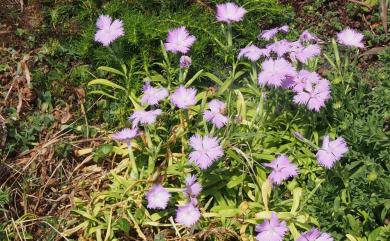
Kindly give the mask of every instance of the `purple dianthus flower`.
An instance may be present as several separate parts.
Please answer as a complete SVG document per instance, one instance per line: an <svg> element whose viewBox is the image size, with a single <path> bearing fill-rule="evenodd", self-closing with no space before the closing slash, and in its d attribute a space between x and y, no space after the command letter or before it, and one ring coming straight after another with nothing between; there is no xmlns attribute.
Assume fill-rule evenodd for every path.
<svg viewBox="0 0 390 241"><path fill-rule="evenodd" d="M225 3L223 4L217 4L216 15L217 21L221 22L225 22L229 24L233 22L238 22L242 20L247 11L243 8L234 3Z"/></svg>
<svg viewBox="0 0 390 241"><path fill-rule="evenodd" d="M181 69L189 68L190 67L192 63L192 59L188 56L184 55L180 57L179 64Z"/></svg>
<svg viewBox="0 0 390 241"><path fill-rule="evenodd" d="M287 225L285 221L280 222L275 212L273 212L272 211L270 220L266 220L261 224L256 225L255 231L259 233L256 237L256 240L261 241L282 241L284 237L288 230Z"/></svg>
<svg viewBox="0 0 390 241"><path fill-rule="evenodd" d="M158 104L161 100L165 99L168 95L168 91L164 88L155 88L151 86L149 82L146 82L143 88L143 95L141 99L141 104L144 105L148 104L149 105L154 105Z"/></svg>
<svg viewBox="0 0 390 241"><path fill-rule="evenodd" d="M296 54L295 52L295 56L301 63L305 63L310 59L321 54L321 49L319 45L315 44L311 44L301 49Z"/></svg>
<svg viewBox="0 0 390 241"><path fill-rule="evenodd" d="M307 83L319 83L321 80L321 78L319 74L315 72L311 72L306 70L300 70L294 79L294 84L293 91L297 93L304 91L304 89Z"/></svg>
<svg viewBox="0 0 390 241"><path fill-rule="evenodd" d="M274 28L267 30L262 31L262 33L258 36L262 38L268 41L274 37L278 32L282 32L286 33L290 30L289 29L288 25L284 25L284 26Z"/></svg>
<svg viewBox="0 0 390 241"><path fill-rule="evenodd" d="M168 32L168 36L165 45L166 50L171 52L173 53L177 53L179 52L185 54L190 50L190 48L196 40L195 36L189 34L188 30L183 26L174 29L172 29Z"/></svg>
<svg viewBox="0 0 390 241"><path fill-rule="evenodd" d="M293 77L297 74L295 69L291 64L291 63L286 60L282 58L280 58L275 60L271 59L266 60L262 64L262 70L259 74L258 77L258 81L261 86L266 85L277 87L281 86L283 81L288 77Z"/></svg>
<svg viewBox="0 0 390 241"><path fill-rule="evenodd" d="M183 109L187 109L191 106L196 104L196 96L197 90L193 88L185 88L185 87L181 85L175 91L175 92L170 95L170 99L173 104L179 108Z"/></svg>
<svg viewBox="0 0 390 241"><path fill-rule="evenodd" d="M188 176L185 180L186 186L184 192L185 196L188 197L189 201L194 205L196 206L198 203L197 198L202 190L202 188L201 184L197 182L195 174L190 176Z"/></svg>
<svg viewBox="0 0 390 241"><path fill-rule="evenodd" d="M315 42L319 40L317 36L311 33L307 30L303 31L305 32L302 32L299 38L300 41L305 42L309 42L313 41Z"/></svg>
<svg viewBox="0 0 390 241"><path fill-rule="evenodd" d="M333 239L330 235L326 233L322 233L317 229L313 228L311 230L301 234L301 236L296 240L299 241L333 241Z"/></svg>
<svg viewBox="0 0 390 241"><path fill-rule="evenodd" d="M282 57L285 54L291 51L292 42L287 41L289 40L283 39L268 45L266 48L270 51L276 53L278 57Z"/></svg>
<svg viewBox="0 0 390 241"><path fill-rule="evenodd" d="M317 82L306 81L303 90L299 92L294 96L293 101L298 104L306 105L308 109L314 111L318 112L324 105L325 107L325 103L329 98L330 100L330 84L328 80L324 79L320 79L320 80L321 81Z"/></svg>
<svg viewBox="0 0 390 241"><path fill-rule="evenodd" d="M98 19L96 24L97 28L97 31L95 35L95 41L100 43L104 46L108 46L114 41L118 38L124 35L124 33L123 24L121 20L117 20L112 21L112 19L110 16L100 15Z"/></svg>
<svg viewBox="0 0 390 241"><path fill-rule="evenodd" d="M338 43L351 47L363 48L365 47L363 41L364 35L356 30L349 28L344 29L344 30L337 34L337 39Z"/></svg>
<svg viewBox="0 0 390 241"><path fill-rule="evenodd" d="M189 161L194 163L202 169L206 169L210 166L218 159L223 156L223 150L218 141L216 137L211 137L207 135L203 137L197 134L190 138L190 145L193 149L189 156Z"/></svg>
<svg viewBox="0 0 390 241"><path fill-rule="evenodd" d="M297 166L294 164L290 162L290 161L286 155L280 155L274 160L270 163L267 163L263 165L272 168L272 171L269 176L270 181L274 184L279 185L285 180L298 175Z"/></svg>
<svg viewBox="0 0 390 241"><path fill-rule="evenodd" d="M163 112L159 109L155 109L157 110L144 111L146 110L135 110L134 112L129 118L132 122L132 126L133 128L137 126L139 125L137 124L153 124L156 120L157 116L161 114Z"/></svg>
<svg viewBox="0 0 390 241"><path fill-rule="evenodd" d="M189 228L193 226L200 218L201 214L199 209L192 204L190 203L186 204L186 205L178 207L175 220L176 222L185 226Z"/></svg>
<svg viewBox="0 0 390 241"><path fill-rule="evenodd" d="M163 186L159 184L156 184L152 186L152 187L146 195L146 198L148 202L147 207L147 208L152 209L164 209L167 207L169 199L170 199L171 195Z"/></svg>
<svg viewBox="0 0 390 241"><path fill-rule="evenodd" d="M268 57L270 53L271 52L267 49L261 49L254 45L250 45L246 47L241 49L238 55L238 59L242 59L240 58L245 57L247 58L253 62L255 62L260 59L261 56L265 56Z"/></svg>
<svg viewBox="0 0 390 241"><path fill-rule="evenodd" d="M125 128L120 131L115 133L112 135L112 139L123 142L129 145L130 145L131 140L138 136L139 135L138 130L137 128L131 128L133 129L127 128Z"/></svg>
<svg viewBox="0 0 390 241"><path fill-rule="evenodd" d="M214 124L217 128L221 128L227 123L228 119L225 115L221 114L225 111L225 108L226 106L224 102L214 99L209 102L209 109L211 110L205 110L203 114L204 118L208 121Z"/></svg>
<svg viewBox="0 0 390 241"><path fill-rule="evenodd" d="M322 146L318 151L316 155L318 161L321 166L323 166L328 169L332 168L337 161L341 159L344 155L344 154L348 152L348 147L343 137L340 137L333 141L330 141L330 140L329 136L325 136L323 141Z"/></svg>

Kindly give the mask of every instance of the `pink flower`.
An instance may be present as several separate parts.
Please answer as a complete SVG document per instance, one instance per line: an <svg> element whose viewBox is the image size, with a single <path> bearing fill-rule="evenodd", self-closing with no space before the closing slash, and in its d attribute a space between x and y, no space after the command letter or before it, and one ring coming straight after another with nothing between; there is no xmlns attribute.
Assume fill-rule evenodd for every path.
<svg viewBox="0 0 390 241"><path fill-rule="evenodd" d="M314 228L302 234L301 235L296 241L333 241L333 239L330 235L326 233L322 233L317 229Z"/></svg>
<svg viewBox="0 0 390 241"><path fill-rule="evenodd" d="M281 86L283 81L287 79L286 78L290 77L294 77L296 75L296 71L294 67L286 60L282 58L280 58L275 60L271 59L266 60L262 64L262 70L259 74L258 77L258 81L261 86L266 85L277 87Z"/></svg>
<svg viewBox="0 0 390 241"><path fill-rule="evenodd" d="M178 223L183 225L189 228L193 226L200 218L201 214L200 215L200 210L192 204L190 203L189 203L184 206L182 206L177 209L175 221Z"/></svg>
<svg viewBox="0 0 390 241"><path fill-rule="evenodd" d="M317 36L311 33L307 30L303 31L299 38L300 41L305 42L317 41L319 40Z"/></svg>
<svg viewBox="0 0 390 241"><path fill-rule="evenodd" d="M156 120L157 116L161 114L163 112L159 109L155 109L157 110L144 111L146 110L135 110L133 114L129 117L129 120L133 121L132 126L133 128L137 126L138 126L139 123L144 124L153 124Z"/></svg>
<svg viewBox="0 0 390 241"><path fill-rule="evenodd" d="M130 145L131 140L138 136L139 135L138 130L137 128L129 129L131 128L125 128L120 131L115 133L112 135L112 139L123 142L129 145Z"/></svg>
<svg viewBox="0 0 390 241"><path fill-rule="evenodd" d="M238 59L245 57L252 61L252 62L256 62L261 56L269 56L269 52L271 52L267 49L261 49L254 45L250 45L246 47L241 49L238 55Z"/></svg>
<svg viewBox="0 0 390 241"><path fill-rule="evenodd" d="M164 209L167 207L168 203L169 200L171 196L169 192L161 185L160 184L156 184L152 186L152 187L146 195L146 198L148 202L147 207L147 208L152 209Z"/></svg>
<svg viewBox="0 0 390 241"><path fill-rule="evenodd" d="M340 44L352 47L363 48L365 47L363 41L364 35L356 30L349 28L344 29L344 30L337 34L337 40Z"/></svg>
<svg viewBox="0 0 390 241"><path fill-rule="evenodd" d="M288 231L287 225L285 221L280 222L275 212L271 212L271 219L269 220L265 220L262 224L256 225L255 231L260 233L256 236L256 240L261 241L282 241L285 235Z"/></svg>
<svg viewBox="0 0 390 241"><path fill-rule="evenodd" d="M190 175L192 176L189 176L185 179L186 187L184 191L185 196L186 196L193 205L197 205L198 203L198 202L197 198L202 190L202 186L197 182L196 177L195 175Z"/></svg>
<svg viewBox="0 0 390 241"><path fill-rule="evenodd" d="M321 166L323 166L328 169L332 168L337 161L341 159L344 155L344 154L348 152L348 147L343 137L340 137L333 141L330 141L330 140L329 136L325 136L323 142L321 149L319 149L316 155L318 161Z"/></svg>
<svg viewBox="0 0 390 241"><path fill-rule="evenodd" d="M305 63L310 59L321 54L321 49L319 45L315 44L311 44L298 50L298 51L291 53L290 57L298 59L301 63Z"/></svg>
<svg viewBox="0 0 390 241"><path fill-rule="evenodd" d="M188 89L181 85L175 91L175 92L170 95L170 98L171 102L179 108L183 109L187 109L191 106L196 104L196 96L197 90L193 88L188 88Z"/></svg>
<svg viewBox="0 0 390 241"><path fill-rule="evenodd" d="M154 105L158 104L161 100L165 99L168 95L168 91L164 88L155 88L151 86L149 82L148 82L144 85L143 90L143 96L141 99L141 104L144 105L148 104L149 105Z"/></svg>
<svg viewBox="0 0 390 241"><path fill-rule="evenodd" d="M194 163L202 169L205 170L210 166L218 159L223 156L223 150L218 141L217 138L208 136L207 135L203 137L197 134L190 138L190 145L193 149L189 156L189 161Z"/></svg>
<svg viewBox="0 0 390 241"><path fill-rule="evenodd" d="M112 19L110 16L100 15L98 19L96 24L97 28L97 31L95 35L95 41L100 43L104 46L108 46L114 41L118 38L124 35L124 33L123 24L121 20L116 20L112 21Z"/></svg>
<svg viewBox="0 0 390 241"><path fill-rule="evenodd" d="M166 50L171 52L173 53L177 53L179 52L185 54L190 50L190 48L196 40L196 39L193 35L189 35L189 33L185 27L181 25L181 27L176 28L169 31L167 39L165 45Z"/></svg>
<svg viewBox="0 0 390 241"><path fill-rule="evenodd" d="M295 75L294 82L293 91L297 93L304 91L305 87L307 84L308 83L319 83L321 80L321 76L315 72L311 72L306 70L300 70L296 76Z"/></svg>
<svg viewBox="0 0 390 241"><path fill-rule="evenodd" d="M268 177L270 181L274 184L279 185L285 180L298 175L298 169L296 165L290 162L290 161L286 155L280 155L280 156L270 163L267 163L263 165L272 168L272 171Z"/></svg>
<svg viewBox="0 0 390 241"><path fill-rule="evenodd" d="M242 20L247 11L243 8L239 6L234 3L225 3L223 4L217 4L217 13L216 15L217 21L221 22L225 22L229 24L234 22L238 22Z"/></svg>
<svg viewBox="0 0 390 241"><path fill-rule="evenodd" d="M190 67L192 63L192 59L188 56L184 55L180 57L180 61L179 62L180 68L185 69L185 68L189 68Z"/></svg>
<svg viewBox="0 0 390 241"><path fill-rule="evenodd" d="M328 80L324 79L320 79L320 81L318 82L306 81L303 90L299 92L294 96L293 101L298 104L305 105L306 105L308 109L314 111L318 112L324 105L325 107L325 103L329 98L330 100L330 84Z"/></svg>
<svg viewBox="0 0 390 241"><path fill-rule="evenodd" d="M281 40L268 45L266 48L270 51L276 53L278 57L282 57L285 54L289 52L290 52L292 43L286 40L287 39L283 39Z"/></svg>
<svg viewBox="0 0 390 241"><path fill-rule="evenodd" d="M204 118L215 125L217 128L221 128L227 123L228 119L225 115L221 114L224 112L225 108L225 103L221 101L214 99L209 102L209 109L211 110L205 110L203 114Z"/></svg>
<svg viewBox="0 0 390 241"><path fill-rule="evenodd" d="M268 41L274 37L275 37L278 32L282 32L286 33L290 30L289 29L288 25L284 25L284 26L273 28L268 30L264 30L259 36L259 37L263 38L263 39Z"/></svg>

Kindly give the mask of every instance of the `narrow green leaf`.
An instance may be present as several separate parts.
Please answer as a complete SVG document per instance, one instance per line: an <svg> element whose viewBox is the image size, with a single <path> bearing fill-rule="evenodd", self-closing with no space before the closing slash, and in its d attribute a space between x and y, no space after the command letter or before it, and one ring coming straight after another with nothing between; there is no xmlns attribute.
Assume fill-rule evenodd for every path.
<svg viewBox="0 0 390 241"><path fill-rule="evenodd" d="M221 86L223 85L223 81L220 79L215 75L211 73L207 72L203 73L202 72L202 76L205 76L212 80L217 84Z"/></svg>
<svg viewBox="0 0 390 241"><path fill-rule="evenodd" d="M92 94L103 95L110 98L114 99L118 100L116 99L119 99L114 96L104 91L100 90L92 90L94 91L89 91L88 94Z"/></svg>
<svg viewBox="0 0 390 241"><path fill-rule="evenodd" d="M186 87L190 86L202 73L203 71L203 69L199 71L185 84L185 88Z"/></svg>
<svg viewBox="0 0 390 241"><path fill-rule="evenodd" d="M99 70L111 73L117 74L123 76L124 76L126 75L122 72L114 68L109 67L105 66L101 66L97 68Z"/></svg>
<svg viewBox="0 0 390 241"><path fill-rule="evenodd" d="M116 84L109 80L105 79L95 79L93 80L89 82L88 82L87 86L96 85L103 85L116 89L120 89L125 91L125 88L117 84Z"/></svg>

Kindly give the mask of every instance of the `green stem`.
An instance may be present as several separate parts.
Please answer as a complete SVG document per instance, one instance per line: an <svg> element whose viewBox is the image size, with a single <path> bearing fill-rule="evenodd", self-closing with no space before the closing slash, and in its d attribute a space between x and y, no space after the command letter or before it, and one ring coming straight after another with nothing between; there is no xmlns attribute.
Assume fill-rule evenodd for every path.
<svg viewBox="0 0 390 241"><path fill-rule="evenodd" d="M255 62L252 62L252 74L251 78L252 76L252 80L255 86L256 84L257 86L257 67Z"/></svg>
<svg viewBox="0 0 390 241"><path fill-rule="evenodd" d="M249 126L249 128L251 128L255 122L258 116L262 117L261 118L261 122L263 121L263 117L264 103L264 97L263 88L261 88L260 93L260 101L256 110L255 115L254 115L252 120Z"/></svg>
<svg viewBox="0 0 390 241"><path fill-rule="evenodd" d="M151 174L153 173L155 166L155 155L153 155L149 154L148 161L148 173ZM152 142L150 134L149 129L146 125L144 129L145 131L145 135L149 151L150 150L154 150L153 146L153 142Z"/></svg>
<svg viewBox="0 0 390 241"><path fill-rule="evenodd" d="M231 24L228 24L227 27L226 35L227 39L227 44L229 50L232 46L233 45L232 40L232 31Z"/></svg>
<svg viewBox="0 0 390 241"><path fill-rule="evenodd" d="M136 163L136 162L132 148L131 143L129 143L128 146L128 152L130 160L130 165L131 169L130 176L132 179L138 179L139 175L138 170Z"/></svg>

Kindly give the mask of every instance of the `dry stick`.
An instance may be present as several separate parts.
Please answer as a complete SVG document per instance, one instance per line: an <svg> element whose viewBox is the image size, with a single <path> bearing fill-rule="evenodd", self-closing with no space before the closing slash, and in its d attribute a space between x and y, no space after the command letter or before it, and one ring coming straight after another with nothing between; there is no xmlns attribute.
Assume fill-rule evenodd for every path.
<svg viewBox="0 0 390 241"><path fill-rule="evenodd" d="M63 162L61 159L61 161L56 167L50 176L49 179L50 180L54 175L55 174L62 163ZM41 187L40 193L42 193L43 194L49 183L50 182L46 182L42 188ZM41 199L39 197L38 200L34 208L35 212L36 210L37 209Z"/></svg>

